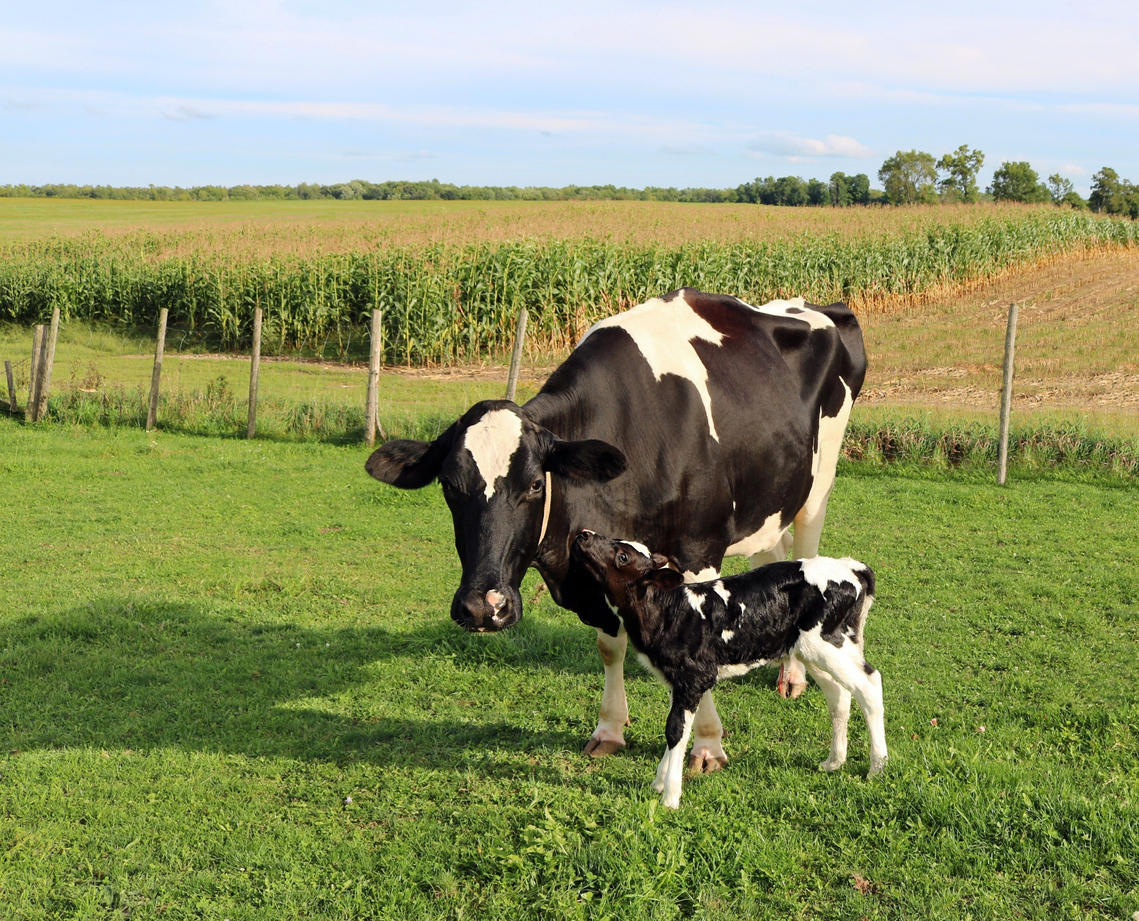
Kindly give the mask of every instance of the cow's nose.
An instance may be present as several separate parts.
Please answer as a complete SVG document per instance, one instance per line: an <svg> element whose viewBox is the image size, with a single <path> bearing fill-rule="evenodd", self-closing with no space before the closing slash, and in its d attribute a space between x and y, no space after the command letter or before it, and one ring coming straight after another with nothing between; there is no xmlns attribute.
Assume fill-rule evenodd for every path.
<svg viewBox="0 0 1139 921"><path fill-rule="evenodd" d="M508 594L496 589L492 589L485 592L473 591L457 593L452 606L452 619L465 629L474 632L493 632L509 626L518 619Z"/></svg>

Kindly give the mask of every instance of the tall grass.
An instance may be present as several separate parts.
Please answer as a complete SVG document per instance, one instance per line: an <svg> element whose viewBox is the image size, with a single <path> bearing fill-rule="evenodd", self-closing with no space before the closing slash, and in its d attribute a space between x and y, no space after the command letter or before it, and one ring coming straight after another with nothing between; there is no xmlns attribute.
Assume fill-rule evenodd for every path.
<svg viewBox="0 0 1139 921"><path fill-rule="evenodd" d="M508 348L515 316L523 305L530 310L531 341L539 348L565 349L597 318L683 285L733 293L753 302L798 295L823 303L842 299L863 310L925 298L990 277L1006 270L1079 250L1139 245L1139 224L1069 211L1048 210L926 227L895 235L852 237L835 233L778 239L641 244L588 237L550 237L451 244L377 246L361 251L252 257L205 250L171 256L168 237L148 232L111 236L92 234L11 243L0 249L0 321L34 322L59 307L64 316L133 327L151 325L162 307L170 308L170 327L208 347L235 350L248 345L254 307L265 310L265 349L351 357L367 354L367 324L373 308L384 310L384 361L403 364L467 362Z"/></svg>

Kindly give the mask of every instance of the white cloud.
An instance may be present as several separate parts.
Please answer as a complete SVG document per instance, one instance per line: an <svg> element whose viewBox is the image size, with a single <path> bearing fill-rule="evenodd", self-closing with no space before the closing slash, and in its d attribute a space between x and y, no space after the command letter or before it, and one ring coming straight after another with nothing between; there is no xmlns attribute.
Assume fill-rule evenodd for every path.
<svg viewBox="0 0 1139 921"><path fill-rule="evenodd" d="M830 134L821 139L799 137L786 132L769 131L760 133L748 146L752 152L788 157L796 160L826 157L856 158L869 156L872 152L856 139L840 135Z"/></svg>

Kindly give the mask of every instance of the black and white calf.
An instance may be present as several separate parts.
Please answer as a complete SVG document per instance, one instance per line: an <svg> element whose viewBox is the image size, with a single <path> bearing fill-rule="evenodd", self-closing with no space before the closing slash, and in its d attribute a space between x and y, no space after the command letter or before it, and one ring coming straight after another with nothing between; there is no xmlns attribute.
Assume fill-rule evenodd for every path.
<svg viewBox="0 0 1139 921"><path fill-rule="evenodd" d="M686 585L681 574L667 567L667 559L636 542L613 540L586 530L576 537L573 553L597 580L612 604L642 662L671 688L671 706L666 725L666 748L653 785L666 807L678 808L681 793L683 764L694 716L702 698L723 678L735 677L765 663L792 661L803 664L826 695L833 724L829 756L819 767L830 772L842 766L847 757L847 731L852 694L858 702L869 728L869 777L881 772L887 760L881 675L863 658L864 622L874 597L875 579L870 568L853 559L816 558L772 563L738 576Z"/></svg>

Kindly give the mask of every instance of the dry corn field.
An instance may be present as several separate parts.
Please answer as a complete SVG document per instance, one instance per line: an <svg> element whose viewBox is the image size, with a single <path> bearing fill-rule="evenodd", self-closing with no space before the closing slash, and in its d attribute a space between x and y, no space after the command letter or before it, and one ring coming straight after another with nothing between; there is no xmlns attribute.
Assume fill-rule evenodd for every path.
<svg viewBox="0 0 1139 921"><path fill-rule="evenodd" d="M0 319L29 324L59 306L64 317L133 328L151 326L161 306L169 308L171 327L206 347L232 351L247 346L254 307L265 310L265 351L302 351L343 359L357 358L365 352L367 323L373 308L383 310L385 362L407 366L477 361L507 349L518 310L529 308L531 348L539 353L565 350L595 319L682 285L731 292L753 302L799 295L818 302L845 300L867 317L963 293L988 280L1041 268L1075 254L1133 250L1139 243L1139 224L1048 207L996 206L895 209L802 209L638 203L363 203L361 208L319 202L305 221L303 202L259 203L220 208L156 203L36 203L0 201Z"/></svg>

